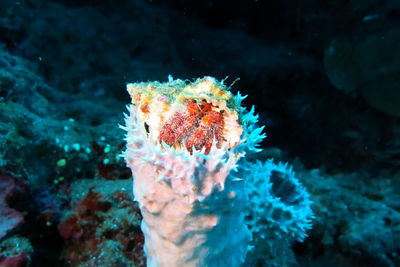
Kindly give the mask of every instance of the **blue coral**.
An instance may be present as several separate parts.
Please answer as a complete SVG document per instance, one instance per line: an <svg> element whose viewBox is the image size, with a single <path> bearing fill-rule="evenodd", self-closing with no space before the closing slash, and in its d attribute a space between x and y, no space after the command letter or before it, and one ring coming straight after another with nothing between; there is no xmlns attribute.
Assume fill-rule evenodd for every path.
<svg viewBox="0 0 400 267"><path fill-rule="evenodd" d="M258 116L255 112L254 105L249 112L245 107L241 105L243 100L248 96L246 95L242 96L239 91L236 96L235 94L233 97L235 104L239 109L240 116L240 122L243 127L243 132L241 138L246 141L240 144L236 147L235 151L240 153L245 152L259 152L262 150L258 147L267 134L263 133L264 126L258 127L257 124L258 120Z"/></svg>
<svg viewBox="0 0 400 267"><path fill-rule="evenodd" d="M246 222L253 234L253 238L248 257L248 263L253 265L257 263L266 266L284 266L293 263L295 260L292 252L289 246L295 241L302 241L307 236L306 231L311 228L311 220L313 216L310 197L303 185L298 181L292 169L286 164L276 164L271 160L267 161L254 163L244 162L240 165L239 174L246 180L246 191L248 198L248 204L246 218Z"/></svg>

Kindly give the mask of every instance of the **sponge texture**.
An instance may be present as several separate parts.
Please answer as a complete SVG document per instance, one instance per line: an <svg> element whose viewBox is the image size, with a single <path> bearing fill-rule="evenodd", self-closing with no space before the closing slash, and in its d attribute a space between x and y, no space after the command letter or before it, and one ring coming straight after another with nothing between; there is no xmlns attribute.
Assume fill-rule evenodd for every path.
<svg viewBox="0 0 400 267"><path fill-rule="evenodd" d="M121 127L127 131L127 149L124 154L125 159L133 174L135 199L139 204L143 216L142 227L145 238L144 248L148 267L206 266L210 267L239 266L244 262L251 234L244 222L246 203L244 180L231 176L231 171L237 167L236 163L246 152L257 151L258 144L263 138L262 129L256 126L257 117L252 110L248 112L239 104L245 97L231 94L227 87L212 77L205 77L190 83L171 79L166 83L157 82L128 84L128 90L132 98L132 105L128 106L129 113L126 117L126 126Z"/></svg>
<svg viewBox="0 0 400 267"><path fill-rule="evenodd" d="M306 231L311 228L311 220L313 216L310 197L308 193L301 183L296 178L292 168L285 164L280 163L276 164L271 160L267 161L254 163L242 162L239 174L245 176L246 186L246 193L249 200L246 212L246 222L253 235L253 239L248 257L248 260L254 261L268 261L268 265L264 262L263 265L276 266L286 265L295 260L290 249L290 244L294 241L302 241L306 236Z"/></svg>

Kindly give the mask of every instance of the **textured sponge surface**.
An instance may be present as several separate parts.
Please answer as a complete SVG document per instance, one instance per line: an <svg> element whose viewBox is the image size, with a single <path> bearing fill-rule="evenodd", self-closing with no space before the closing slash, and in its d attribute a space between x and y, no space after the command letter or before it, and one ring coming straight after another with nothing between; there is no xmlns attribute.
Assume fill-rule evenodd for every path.
<svg viewBox="0 0 400 267"><path fill-rule="evenodd" d="M313 216L310 197L303 185L299 182L291 168L286 164L279 163L277 164L271 160L267 160L269 161L252 163L244 161L240 166L239 174L243 176L246 182L246 192L248 199L248 203L246 211L246 223L252 232L253 236L252 246L250 247L249 260L256 261L268 254L271 259L268 265L283 265L282 258L294 262L294 258L290 249L290 244L294 241L302 241L306 236L306 231L311 228L311 220Z"/></svg>

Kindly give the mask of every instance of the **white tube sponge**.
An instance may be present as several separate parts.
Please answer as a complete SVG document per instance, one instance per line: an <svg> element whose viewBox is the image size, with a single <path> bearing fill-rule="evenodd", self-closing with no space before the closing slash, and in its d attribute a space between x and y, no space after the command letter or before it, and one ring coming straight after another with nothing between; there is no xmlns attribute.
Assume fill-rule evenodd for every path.
<svg viewBox="0 0 400 267"><path fill-rule="evenodd" d="M252 112L244 114L244 109L240 107L241 95L233 96L223 84L210 77L206 77L187 84L180 80L171 80L166 83L144 83L128 84L128 90L132 98L133 105L127 106L130 113L126 120L127 140L127 149L124 155L128 165L132 170L134 181L134 190L135 200L139 202L143 217L142 228L145 238L145 251L147 258L147 266L173 267L182 266L240 266L244 260L251 235L244 222L244 210L246 203L243 180L236 179L229 175L239 158L244 155L246 149L255 150L258 143L264 136L254 125L256 118ZM249 129L258 131L258 136L249 136Z"/></svg>

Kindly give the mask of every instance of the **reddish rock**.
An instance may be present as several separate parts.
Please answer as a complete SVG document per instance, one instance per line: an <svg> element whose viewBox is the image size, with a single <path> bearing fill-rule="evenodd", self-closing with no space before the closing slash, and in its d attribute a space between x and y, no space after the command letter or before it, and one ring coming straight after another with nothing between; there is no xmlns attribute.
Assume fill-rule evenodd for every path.
<svg viewBox="0 0 400 267"><path fill-rule="evenodd" d="M0 267L23 267L28 266L28 259L27 255L23 254L13 256L9 256L1 255L0 253Z"/></svg>
<svg viewBox="0 0 400 267"><path fill-rule="evenodd" d="M11 176L6 174L1 173L0 176L0 239L4 237L7 233L23 223L24 219L22 214L16 210L8 207L8 202L14 197L20 194L24 191L24 185L22 184Z"/></svg>

